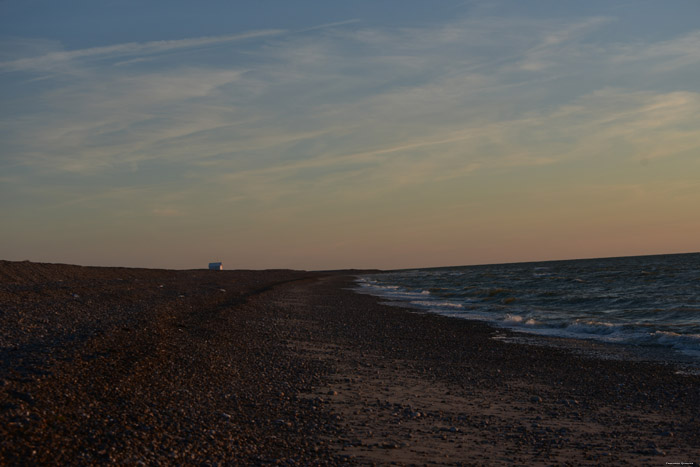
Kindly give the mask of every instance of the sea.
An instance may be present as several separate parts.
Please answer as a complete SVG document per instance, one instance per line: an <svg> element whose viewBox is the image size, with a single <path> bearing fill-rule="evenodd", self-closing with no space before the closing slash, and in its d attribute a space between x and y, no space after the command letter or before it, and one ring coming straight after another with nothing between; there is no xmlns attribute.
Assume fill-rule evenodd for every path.
<svg viewBox="0 0 700 467"><path fill-rule="evenodd" d="M412 308L418 311L465 319L486 321L496 327L515 331L526 340L544 345L560 345L564 342L586 342L599 345L584 348L610 349L608 356L617 354L640 359L676 363L700 369L700 253L485 265L402 270L360 276L357 281L358 291L382 297L386 302ZM504 340L517 338L501 336Z"/></svg>

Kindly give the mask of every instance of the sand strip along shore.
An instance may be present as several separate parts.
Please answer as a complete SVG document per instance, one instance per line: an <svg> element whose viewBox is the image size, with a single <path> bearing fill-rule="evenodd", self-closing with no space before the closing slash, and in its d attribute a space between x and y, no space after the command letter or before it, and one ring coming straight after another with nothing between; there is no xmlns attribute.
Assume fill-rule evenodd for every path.
<svg viewBox="0 0 700 467"><path fill-rule="evenodd" d="M379 304L377 298L352 292L352 274L287 271L178 271L82 267L0 261L0 464L308 464L555 465L664 465L700 459L700 376L678 374L673 367L647 363L597 359L562 349L503 342L492 337L509 333L480 323L442 317Z"/></svg>

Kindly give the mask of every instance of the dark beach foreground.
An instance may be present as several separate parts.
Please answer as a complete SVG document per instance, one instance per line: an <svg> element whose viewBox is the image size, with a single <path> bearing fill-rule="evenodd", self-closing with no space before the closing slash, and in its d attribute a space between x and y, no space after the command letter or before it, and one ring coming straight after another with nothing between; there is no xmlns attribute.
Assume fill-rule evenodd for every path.
<svg viewBox="0 0 700 467"><path fill-rule="evenodd" d="M376 298L352 292L354 272L246 271L180 271L86 267L0 261L0 464L291 464L572 465L662 465L697 462L700 458L700 376L679 373L674 367L642 362L599 359L563 349L504 342L494 335L507 335L484 324L419 313L379 304Z"/></svg>

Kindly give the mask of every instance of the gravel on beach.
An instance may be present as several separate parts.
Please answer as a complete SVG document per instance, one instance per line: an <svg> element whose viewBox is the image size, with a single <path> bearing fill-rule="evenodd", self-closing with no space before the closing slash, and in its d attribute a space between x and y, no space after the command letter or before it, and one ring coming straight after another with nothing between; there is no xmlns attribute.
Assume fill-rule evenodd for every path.
<svg viewBox="0 0 700 467"><path fill-rule="evenodd" d="M488 464L543 465L665 465L670 462L698 462L700 455L700 377L667 365L596 358L564 349L505 342L495 338L512 334L480 323L431 315L381 304L377 298L352 292L354 272L159 270L91 267L0 261L0 464L100 464L161 465L184 464L327 464L483 465Z"/></svg>

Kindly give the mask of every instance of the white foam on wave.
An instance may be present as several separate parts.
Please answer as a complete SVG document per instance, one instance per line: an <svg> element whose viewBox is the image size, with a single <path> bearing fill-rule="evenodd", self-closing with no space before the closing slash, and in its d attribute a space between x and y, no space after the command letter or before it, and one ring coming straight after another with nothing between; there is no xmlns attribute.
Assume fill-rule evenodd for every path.
<svg viewBox="0 0 700 467"><path fill-rule="evenodd" d="M579 320L567 326L561 327L553 327L539 326L530 328L523 326L529 322L519 315L508 315L502 324L510 328L517 328L527 332L546 336L582 339L590 339L610 343L627 344L670 348L694 358L700 358L700 334L684 334L668 331L651 331L632 326L592 320Z"/></svg>
<svg viewBox="0 0 700 467"><path fill-rule="evenodd" d="M429 307L432 308L455 308L462 309L463 305L456 303L447 302L429 301L414 300L414 301L409 302L414 305Z"/></svg>
<svg viewBox="0 0 700 467"><path fill-rule="evenodd" d="M683 334L667 331L656 331L650 334L650 338L656 343L667 347L671 347L686 354L691 355L696 357L700 357L700 334Z"/></svg>
<svg viewBox="0 0 700 467"><path fill-rule="evenodd" d="M415 300L425 300L430 294L429 290L413 291L404 289L396 285L380 285L375 281L371 283L363 278L356 281L360 286L360 289L356 289L357 292L378 296L392 300L411 303Z"/></svg>
<svg viewBox="0 0 700 467"><path fill-rule="evenodd" d="M503 320L506 324L510 324L523 325L532 326L540 324L538 321L533 318L529 318L518 315L511 314L507 314Z"/></svg>
<svg viewBox="0 0 700 467"><path fill-rule="evenodd" d="M387 284L371 278L359 278L357 291L386 298L408 306L447 316L488 321L497 326L537 335L581 339L590 339L602 342L671 349L700 360L700 333L697 333L697 323L692 320L687 327L677 332L681 328L675 323L673 328L666 327L666 323L648 322L639 319L635 322L615 322L612 315L607 314L605 319L587 317L579 312L577 317L570 316L567 323L565 314L554 314L533 309L523 313L513 312L503 314L504 310L492 305L481 307L479 300L460 296L458 301L447 301L441 296L444 289L432 294L428 288L403 288L399 285Z"/></svg>
<svg viewBox="0 0 700 467"><path fill-rule="evenodd" d="M360 278L355 281L361 288L366 289L374 290L378 292L385 291L389 291L398 290L400 287L396 285L381 285L375 280L364 278Z"/></svg>
<svg viewBox="0 0 700 467"><path fill-rule="evenodd" d="M399 286L389 285L381 285L373 284L372 287L381 290L398 290L399 288Z"/></svg>

